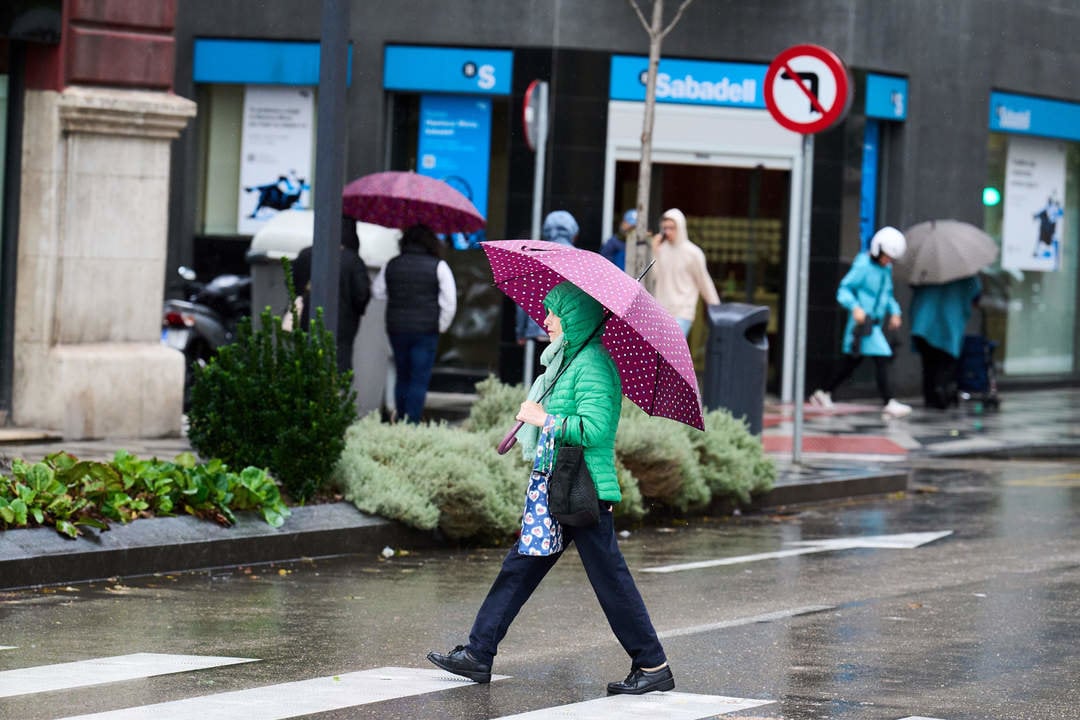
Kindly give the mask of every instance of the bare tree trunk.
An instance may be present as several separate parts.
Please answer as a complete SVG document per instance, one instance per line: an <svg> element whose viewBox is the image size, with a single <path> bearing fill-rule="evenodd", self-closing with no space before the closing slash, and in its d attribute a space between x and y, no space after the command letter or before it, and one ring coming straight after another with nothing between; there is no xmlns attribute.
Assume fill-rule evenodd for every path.
<svg viewBox="0 0 1080 720"><path fill-rule="evenodd" d="M649 203L651 187L652 153L652 138L654 125L656 98L656 83L663 39L677 24L685 10L693 0L683 0L670 23L665 28L663 24L664 0L653 0L651 21L647 21L635 0L627 0L637 15L649 37L649 61L647 73L646 90L636 206L639 219L632 235L627 241L625 266L627 272L635 277L640 276L651 260L652 254L650 240L649 215ZM653 289L652 277L644 279L649 290Z"/></svg>
<svg viewBox="0 0 1080 720"><path fill-rule="evenodd" d="M651 259L651 252L649 228L649 204L651 184L652 154L652 139L655 111L656 82L662 41L663 0L654 0L651 22L649 29L649 61L648 65L644 114L636 205L638 220L631 241L627 243L626 269L632 276L637 277L644 271ZM646 280L647 287L652 288L652 283Z"/></svg>

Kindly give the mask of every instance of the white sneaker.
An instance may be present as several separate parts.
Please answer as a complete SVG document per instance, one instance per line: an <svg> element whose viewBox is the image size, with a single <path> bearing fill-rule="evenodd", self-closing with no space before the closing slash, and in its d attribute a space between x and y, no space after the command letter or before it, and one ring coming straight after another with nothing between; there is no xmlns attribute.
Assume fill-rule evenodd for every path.
<svg viewBox="0 0 1080 720"><path fill-rule="evenodd" d="M891 398L888 403L882 408L882 416L889 418L901 418L910 415L912 411L912 407Z"/></svg>
<svg viewBox="0 0 1080 720"><path fill-rule="evenodd" d="M809 401L811 405L827 409L831 409L834 405L831 394L818 388L810 397Z"/></svg>

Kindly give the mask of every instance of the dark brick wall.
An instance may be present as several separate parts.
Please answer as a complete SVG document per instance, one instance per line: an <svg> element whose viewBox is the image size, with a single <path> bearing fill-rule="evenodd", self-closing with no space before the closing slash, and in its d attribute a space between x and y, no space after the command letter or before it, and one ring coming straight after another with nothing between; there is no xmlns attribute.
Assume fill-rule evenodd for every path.
<svg viewBox="0 0 1080 720"><path fill-rule="evenodd" d="M28 47L27 84L29 88L60 90L72 84L108 86L167 91L172 89L175 72L173 27L176 15L177 0L70 0L64 4L62 37L59 46L37 45Z"/></svg>

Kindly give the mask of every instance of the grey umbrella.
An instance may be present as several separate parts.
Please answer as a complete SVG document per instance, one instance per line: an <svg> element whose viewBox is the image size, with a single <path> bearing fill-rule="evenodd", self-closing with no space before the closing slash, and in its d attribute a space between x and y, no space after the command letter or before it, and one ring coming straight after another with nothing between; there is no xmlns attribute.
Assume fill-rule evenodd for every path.
<svg viewBox="0 0 1080 720"><path fill-rule="evenodd" d="M999 251L998 246L994 239L978 227L962 221L946 219L921 222L908 228L904 233L907 241L907 252L894 263L894 274L914 285L946 283L957 279L974 275L996 259Z"/></svg>

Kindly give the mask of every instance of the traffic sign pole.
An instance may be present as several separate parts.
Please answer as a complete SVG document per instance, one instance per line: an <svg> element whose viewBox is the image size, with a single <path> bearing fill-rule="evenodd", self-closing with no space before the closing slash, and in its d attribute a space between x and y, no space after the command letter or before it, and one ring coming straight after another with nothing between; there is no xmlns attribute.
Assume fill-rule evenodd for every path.
<svg viewBox="0 0 1080 720"><path fill-rule="evenodd" d="M787 129L803 135L801 194L799 202L799 228L794 294L796 299L794 348L790 348L794 368L792 462L799 465L802 460L802 433L804 421L806 334L814 140L813 135L835 125L847 113L851 98L849 77L843 62L831 51L817 45L798 45L783 51L771 63L765 76L764 91L766 106L776 121Z"/></svg>
<svg viewBox="0 0 1080 720"><path fill-rule="evenodd" d="M814 150L814 134L803 135L802 181L800 205L800 222L797 290L796 337L794 391L794 419L792 441L792 463L802 464L802 441L804 418L806 341L810 234L810 221L812 197L812 177Z"/></svg>
<svg viewBox="0 0 1080 720"><path fill-rule="evenodd" d="M524 112L526 135L534 139L535 156L531 232L531 239L540 239L543 192L545 177L548 130L548 83L540 80L533 82L527 91ZM531 386L535 372L535 352L536 342L534 338L527 336L524 348L523 369L523 382L526 388Z"/></svg>

